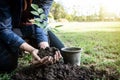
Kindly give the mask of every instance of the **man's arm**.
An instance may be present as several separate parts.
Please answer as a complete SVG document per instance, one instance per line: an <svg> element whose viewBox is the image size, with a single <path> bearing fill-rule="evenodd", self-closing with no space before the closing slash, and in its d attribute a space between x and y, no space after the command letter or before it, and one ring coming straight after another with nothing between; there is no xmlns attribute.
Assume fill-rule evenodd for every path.
<svg viewBox="0 0 120 80"><path fill-rule="evenodd" d="M20 45L25 42L25 41L12 31L12 16L11 12L10 8L11 10L8 0L2 0L4 1L0 1L0 39L5 42L3 43L6 43L6 45L10 46L14 48L15 48L15 52L17 49L17 47L18 49Z"/></svg>
<svg viewBox="0 0 120 80"><path fill-rule="evenodd" d="M15 53L19 48L23 50L28 51L30 53L32 54L30 55L34 56L32 57L36 59L38 63L45 64L48 62L50 62L50 59L49 61L48 56L41 59L38 55L37 55L39 51L37 50L39 49L36 49L28 44L20 37L11 30L9 26L8 28L8 25L11 21L11 19L7 21L9 22L6 21L5 19L6 22L2 22L0 20L0 39L6 43L7 45L5 46L9 46L13 48L14 48ZM6 24L4 23L8 23Z"/></svg>
<svg viewBox="0 0 120 80"><path fill-rule="evenodd" d="M45 48L49 46L48 43L48 38L47 34L43 31L43 29L35 25L35 35L37 40L38 46L38 47L43 48Z"/></svg>
<svg viewBox="0 0 120 80"><path fill-rule="evenodd" d="M2 40L6 45L7 46L8 46L14 50L11 51L16 52L19 48L24 50L30 52L33 56L38 62L43 62L40 60L45 60L48 58L43 59L39 59L41 58L37 55L38 51L38 50L28 44L20 37L12 31L12 18L10 9L10 5L7 4L9 3L5 0L4 1L0 1L0 40Z"/></svg>

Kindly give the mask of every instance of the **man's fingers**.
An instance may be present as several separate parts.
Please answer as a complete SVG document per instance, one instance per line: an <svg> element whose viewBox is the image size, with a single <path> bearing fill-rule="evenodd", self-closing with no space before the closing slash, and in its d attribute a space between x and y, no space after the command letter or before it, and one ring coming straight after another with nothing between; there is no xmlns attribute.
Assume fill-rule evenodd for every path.
<svg viewBox="0 0 120 80"><path fill-rule="evenodd" d="M56 60L56 53L54 56L54 61L53 61L55 64Z"/></svg>
<svg viewBox="0 0 120 80"><path fill-rule="evenodd" d="M58 55L59 59L63 57L62 56L60 52L61 51L58 51Z"/></svg>
<svg viewBox="0 0 120 80"><path fill-rule="evenodd" d="M42 46L39 48L45 49L46 47L47 46Z"/></svg>
<svg viewBox="0 0 120 80"><path fill-rule="evenodd" d="M40 64L40 61L33 60L32 63L33 64Z"/></svg>
<svg viewBox="0 0 120 80"><path fill-rule="evenodd" d="M50 55L48 59L49 63L53 64L53 57L51 56Z"/></svg>
<svg viewBox="0 0 120 80"><path fill-rule="evenodd" d="M34 59L32 60L32 64L40 65L41 63L41 65L47 62L48 62L48 56L47 56L43 58L38 61L39 60Z"/></svg>
<svg viewBox="0 0 120 80"><path fill-rule="evenodd" d="M56 51L56 59L57 61L62 57L60 51Z"/></svg>
<svg viewBox="0 0 120 80"><path fill-rule="evenodd" d="M32 64L40 65L41 63L41 65L44 64L50 64L48 63L53 64L53 57L49 56L47 56L43 58L39 61L34 59L32 62Z"/></svg>
<svg viewBox="0 0 120 80"><path fill-rule="evenodd" d="M54 64L57 60L58 62L61 57L62 59L62 56L60 52L61 51L56 51L54 57Z"/></svg>
<svg viewBox="0 0 120 80"><path fill-rule="evenodd" d="M54 63L59 60L58 57L58 52L56 50L54 57Z"/></svg>
<svg viewBox="0 0 120 80"><path fill-rule="evenodd" d="M59 59L58 55L58 51L56 51L56 61L60 60Z"/></svg>
<svg viewBox="0 0 120 80"><path fill-rule="evenodd" d="M50 47L49 46L48 42L40 42L39 45L39 47L45 49L46 47Z"/></svg>
<svg viewBox="0 0 120 80"><path fill-rule="evenodd" d="M38 55L39 50L35 49L32 51L32 55L36 60L40 61L41 59Z"/></svg>
<svg viewBox="0 0 120 80"><path fill-rule="evenodd" d="M53 59L50 55L47 59L44 59L42 63L44 64L48 64L51 63L52 65L53 61Z"/></svg>
<svg viewBox="0 0 120 80"><path fill-rule="evenodd" d="M32 61L33 64L39 64L37 63L43 64L47 64L51 63L52 64L56 62L57 60L58 62L60 58L62 58L60 51L56 51L54 57L51 56L47 56L41 59L35 52L33 55L36 60Z"/></svg>
<svg viewBox="0 0 120 80"><path fill-rule="evenodd" d="M41 59L41 63L44 64L48 62L48 58L50 57L47 56Z"/></svg>
<svg viewBox="0 0 120 80"><path fill-rule="evenodd" d="M33 54L34 58L39 61L41 60L39 56L37 54Z"/></svg>

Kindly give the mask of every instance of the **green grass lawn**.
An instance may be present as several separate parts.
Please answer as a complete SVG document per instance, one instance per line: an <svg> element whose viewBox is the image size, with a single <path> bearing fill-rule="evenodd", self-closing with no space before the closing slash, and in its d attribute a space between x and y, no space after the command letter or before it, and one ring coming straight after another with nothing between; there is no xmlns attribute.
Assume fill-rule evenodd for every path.
<svg viewBox="0 0 120 80"><path fill-rule="evenodd" d="M111 69L111 68L119 71L120 73L120 36L120 32L64 32L66 33L62 33L58 34L61 39L65 44L67 47L71 47L73 46L83 48L82 56L81 61L81 65L94 65L98 67L98 68L102 68L105 69L103 68Z"/></svg>
<svg viewBox="0 0 120 80"><path fill-rule="evenodd" d="M85 23L78 23L75 25L75 23L65 24L59 29L63 31L58 33L57 34L62 41L64 42L65 46L70 47L74 47L72 46L83 48L81 60L81 65L85 65L88 66L93 65L97 67L95 68L101 69L105 69L109 71L110 72L115 71L119 73L120 73L120 22L87 22ZM71 25L71 26L70 28L68 25ZM74 25L73 28L72 25Z"/></svg>
<svg viewBox="0 0 120 80"><path fill-rule="evenodd" d="M85 22L77 23L79 22L75 22L71 23L58 23L54 25L63 25L63 27L60 27L59 30L61 32L56 32L57 35L60 39L64 43L66 47L73 47L73 46L82 48L83 49L81 59L81 65L89 66L92 65L96 66L96 68L106 70L110 72L115 72L120 73L120 22ZM9 78L9 75L3 74L0 75L0 80L10 80L5 78ZM28 57L24 57L23 60L26 60L25 65L30 56L26 56Z"/></svg>

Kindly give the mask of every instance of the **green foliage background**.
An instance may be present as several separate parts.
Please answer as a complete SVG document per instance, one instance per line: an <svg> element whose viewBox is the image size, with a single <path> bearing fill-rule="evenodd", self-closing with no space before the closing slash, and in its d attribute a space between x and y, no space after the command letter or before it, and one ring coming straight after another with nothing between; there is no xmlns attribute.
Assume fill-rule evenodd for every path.
<svg viewBox="0 0 120 80"><path fill-rule="evenodd" d="M62 18L63 18L69 21L120 21L120 17L116 17L116 15L111 15L115 18L113 19L111 19L111 16L108 16L110 14L106 14L104 9L101 5L100 9L99 14L92 14L87 16L83 16L82 14L82 16L78 16L77 17L76 12L75 10L73 14L68 14L66 10L65 9L62 4L55 2L53 2L53 4L51 8L50 14L52 17L53 18L56 20L58 20ZM107 19L106 18L107 15Z"/></svg>

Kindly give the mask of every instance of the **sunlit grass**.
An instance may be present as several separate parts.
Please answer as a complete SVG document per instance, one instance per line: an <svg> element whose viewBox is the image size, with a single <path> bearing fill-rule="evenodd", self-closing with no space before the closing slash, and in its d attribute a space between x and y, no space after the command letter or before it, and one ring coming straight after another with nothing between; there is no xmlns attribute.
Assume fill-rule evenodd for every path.
<svg viewBox="0 0 120 80"><path fill-rule="evenodd" d="M91 65L95 65L96 67L97 68L102 69L117 70L117 72L120 72L120 30L119 32L120 28L120 23L118 22L114 22L110 23L108 22L106 23L105 21L102 25L102 23L98 22L99 23L95 22L94 21L94 26L92 25L89 25L89 27L96 27L95 26L96 25L100 30L100 26L102 27L101 31L96 31L92 30L94 31L88 30L91 28L86 28L86 29L87 30L83 31L79 29L79 31L75 32L74 28L73 27L71 31L70 31L63 26L63 30L62 27L60 30L62 30L64 31L62 32L57 33L57 34L62 41L64 42L65 46L69 47L73 46L83 48L82 56L81 61L81 65L87 65L85 66ZM92 23L88 22L88 23L84 23L84 26L81 26L85 28L87 24L87 27L89 23L90 24L93 24L93 21ZM111 31L107 31L109 30L111 29ZM105 23L108 25L103 24ZM108 30L105 29L108 28ZM81 24L83 23L78 23Z"/></svg>
<svg viewBox="0 0 120 80"><path fill-rule="evenodd" d="M113 31L120 31L120 22L69 22L71 23L67 22L69 23L64 22L66 23L61 22L63 23L60 22L58 23L53 23L49 24L52 26L59 25L63 25L63 27L61 27L58 29L66 32L79 32L94 31L108 31L106 32Z"/></svg>

